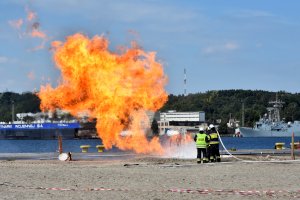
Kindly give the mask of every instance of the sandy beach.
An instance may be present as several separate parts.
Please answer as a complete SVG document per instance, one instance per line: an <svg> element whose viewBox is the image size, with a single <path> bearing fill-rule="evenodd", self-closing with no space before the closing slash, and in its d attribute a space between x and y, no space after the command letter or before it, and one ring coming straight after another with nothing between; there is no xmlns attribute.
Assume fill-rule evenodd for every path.
<svg viewBox="0 0 300 200"><path fill-rule="evenodd" d="M222 163L196 164L195 159L176 159L141 157L124 160L81 160L66 162L55 160L4 160L0 161L0 167L1 171L0 180L0 185L1 199L82 199L150 199L154 200L163 199L273 199L289 199L300 198L300 189L299 185L300 179L300 160L290 162L288 156L273 157L245 156L240 158L255 162L243 162L230 158L224 158Z"/></svg>

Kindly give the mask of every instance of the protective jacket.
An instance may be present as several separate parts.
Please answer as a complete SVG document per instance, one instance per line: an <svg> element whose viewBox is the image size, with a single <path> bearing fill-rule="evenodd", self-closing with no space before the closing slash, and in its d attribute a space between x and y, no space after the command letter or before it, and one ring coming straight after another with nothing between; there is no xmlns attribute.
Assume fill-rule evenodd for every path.
<svg viewBox="0 0 300 200"><path fill-rule="evenodd" d="M199 148L207 148L207 147L209 143L208 136L204 133L197 133L195 137L196 143L196 147Z"/></svg>
<svg viewBox="0 0 300 200"><path fill-rule="evenodd" d="M214 132L213 132L209 134L210 139L209 142L210 146L212 144L219 144L219 140L218 133Z"/></svg>

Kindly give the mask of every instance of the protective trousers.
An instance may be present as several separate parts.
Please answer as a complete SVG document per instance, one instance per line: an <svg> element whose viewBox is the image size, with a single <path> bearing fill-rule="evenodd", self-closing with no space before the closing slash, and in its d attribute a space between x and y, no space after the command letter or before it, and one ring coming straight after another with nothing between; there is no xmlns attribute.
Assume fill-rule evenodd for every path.
<svg viewBox="0 0 300 200"><path fill-rule="evenodd" d="M210 144L210 161L213 162L220 162L221 160L219 150L219 144Z"/></svg>
<svg viewBox="0 0 300 200"><path fill-rule="evenodd" d="M207 148L197 148L197 163L202 163L200 162L206 163L208 162L207 153Z"/></svg>
<svg viewBox="0 0 300 200"><path fill-rule="evenodd" d="M212 149L210 144L207 149L207 156L209 160L209 161L213 162L213 155L212 157L213 153L212 155Z"/></svg>

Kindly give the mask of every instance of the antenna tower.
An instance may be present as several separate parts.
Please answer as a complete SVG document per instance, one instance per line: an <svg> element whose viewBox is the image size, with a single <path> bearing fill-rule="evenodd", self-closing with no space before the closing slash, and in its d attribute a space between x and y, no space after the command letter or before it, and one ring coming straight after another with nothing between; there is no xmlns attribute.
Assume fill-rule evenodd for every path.
<svg viewBox="0 0 300 200"><path fill-rule="evenodd" d="M187 96L187 79L186 72L186 68L184 68L184 96Z"/></svg>

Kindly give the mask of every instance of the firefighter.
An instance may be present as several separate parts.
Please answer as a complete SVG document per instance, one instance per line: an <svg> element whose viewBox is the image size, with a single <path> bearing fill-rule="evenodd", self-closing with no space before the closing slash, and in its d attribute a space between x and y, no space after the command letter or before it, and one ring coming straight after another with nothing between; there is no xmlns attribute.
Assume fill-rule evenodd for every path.
<svg viewBox="0 0 300 200"><path fill-rule="evenodd" d="M199 129L199 133L196 134L194 138L195 143L196 141L197 153L197 163L202 163L200 162L206 163L208 162L207 153L207 149L209 142L208 137L204 132L204 130L201 126Z"/></svg>
<svg viewBox="0 0 300 200"><path fill-rule="evenodd" d="M219 150L219 136L214 125L210 124L209 126L210 130L209 137L210 138L209 143L210 157L209 157L211 162L220 162L221 160Z"/></svg>
<svg viewBox="0 0 300 200"><path fill-rule="evenodd" d="M211 150L210 143L210 135L211 131L209 125L206 130L206 134L208 137L209 143L208 141L207 154L208 161L210 161Z"/></svg>

